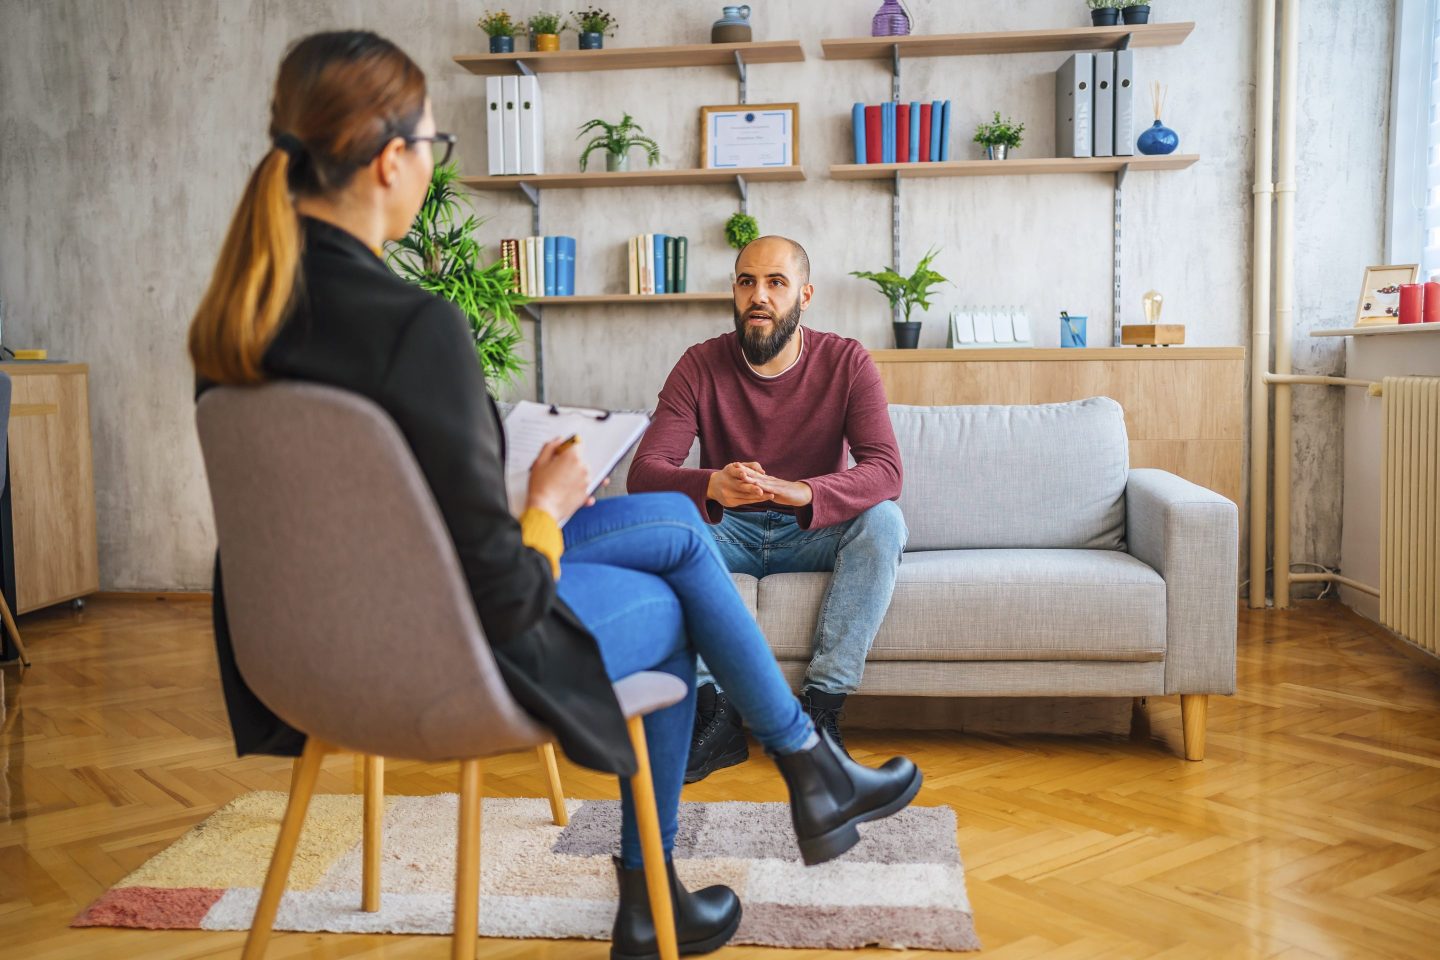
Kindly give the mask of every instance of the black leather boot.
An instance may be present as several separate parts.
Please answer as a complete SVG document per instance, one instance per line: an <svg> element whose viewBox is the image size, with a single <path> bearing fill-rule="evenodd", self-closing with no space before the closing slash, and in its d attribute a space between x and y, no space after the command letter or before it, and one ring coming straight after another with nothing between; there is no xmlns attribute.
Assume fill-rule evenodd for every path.
<svg viewBox="0 0 1440 960"><path fill-rule="evenodd" d="M818 729L823 729L828 732L836 746L849 757L839 726L839 721L844 718L843 708L846 698L846 694L829 694L812 687L805 687L800 697L802 705Z"/></svg>
<svg viewBox="0 0 1440 960"><path fill-rule="evenodd" d="M697 712L684 780L686 784L697 782L717 770L742 763L748 758L748 742L743 730L741 717L724 693L713 684L704 684L697 693Z"/></svg>
<svg viewBox="0 0 1440 960"><path fill-rule="evenodd" d="M817 865L842 855L859 841L858 824L887 817L902 810L917 794L924 777L910 759L894 757L877 770L855 763L836 745L826 730L819 728L819 743L808 750L782 755L772 755L789 788L792 819L803 860L808 865Z"/></svg>
<svg viewBox="0 0 1440 960"><path fill-rule="evenodd" d="M730 940L740 924L742 909L738 896L727 886L715 885L693 893L687 891L679 881L672 861L667 860L666 866L670 884L679 953L683 955L705 954L718 949ZM643 869L626 869L616 857L614 861L619 885L619 906L612 933L611 960L658 960L659 955Z"/></svg>

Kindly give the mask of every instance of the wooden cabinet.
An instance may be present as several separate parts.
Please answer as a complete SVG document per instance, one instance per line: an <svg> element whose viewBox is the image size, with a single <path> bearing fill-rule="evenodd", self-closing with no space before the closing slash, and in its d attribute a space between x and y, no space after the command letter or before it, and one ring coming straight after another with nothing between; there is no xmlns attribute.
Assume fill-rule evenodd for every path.
<svg viewBox="0 0 1440 960"><path fill-rule="evenodd" d="M12 400L9 424L9 481L1 525L4 555L3 585L16 613L22 613L96 592L99 588L96 521L88 395L88 365L77 363L11 362L0 366L12 379Z"/></svg>

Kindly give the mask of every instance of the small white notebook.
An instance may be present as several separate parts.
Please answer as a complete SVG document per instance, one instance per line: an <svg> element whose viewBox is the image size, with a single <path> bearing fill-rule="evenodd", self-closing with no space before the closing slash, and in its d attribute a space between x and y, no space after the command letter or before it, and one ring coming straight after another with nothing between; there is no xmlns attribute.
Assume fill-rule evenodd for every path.
<svg viewBox="0 0 1440 960"><path fill-rule="evenodd" d="M582 457L590 468L591 494L595 492L623 458L638 442L650 424L650 418L643 413L623 413L522 401L516 404L504 421L507 450L506 487L511 512L518 516L523 510L527 496L530 469L544 444L552 440L579 434ZM569 516L558 519L563 527Z"/></svg>

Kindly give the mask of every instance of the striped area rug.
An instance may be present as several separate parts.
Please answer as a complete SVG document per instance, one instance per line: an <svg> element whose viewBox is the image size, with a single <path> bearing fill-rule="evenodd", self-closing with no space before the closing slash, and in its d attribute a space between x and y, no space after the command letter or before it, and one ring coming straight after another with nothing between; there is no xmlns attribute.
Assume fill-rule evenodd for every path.
<svg viewBox="0 0 1440 960"><path fill-rule="evenodd" d="M689 888L723 882L737 891L745 907L734 943L839 949L872 945L945 950L979 950L956 840L956 816L950 807L911 807L892 818L862 827L863 841L843 857L819 867L805 867L799 859L786 804L772 803L683 803L675 852L677 871ZM452 920L457 796L387 797L380 912L359 911L361 802L356 795L315 796L275 929L312 932L449 934ZM619 805L614 801L567 801L572 819L565 829L552 825L547 800L486 798L483 808L480 934L489 937L609 939L617 895L611 857L617 848ZM260 792L243 795L219 810L107 892L73 921L72 925L177 929L243 930L249 926L284 808L285 793Z"/></svg>

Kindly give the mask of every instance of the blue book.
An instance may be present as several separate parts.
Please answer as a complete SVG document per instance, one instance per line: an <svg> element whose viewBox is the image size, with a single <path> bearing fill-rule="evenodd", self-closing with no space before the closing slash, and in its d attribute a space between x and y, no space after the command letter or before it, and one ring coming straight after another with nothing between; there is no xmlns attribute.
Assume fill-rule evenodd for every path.
<svg viewBox="0 0 1440 960"><path fill-rule="evenodd" d="M943 119L943 106L941 101L932 101L930 159L938 162L941 158L941 131Z"/></svg>
<svg viewBox="0 0 1440 960"><path fill-rule="evenodd" d="M940 147L941 155L940 159L944 161L950 160L950 142L951 100L946 100L943 104L943 117L941 127L941 142Z"/></svg>
<svg viewBox="0 0 1440 960"><path fill-rule="evenodd" d="M883 106L882 114L883 118L882 135L882 163L895 163L894 145L895 123L894 102L886 102Z"/></svg>
<svg viewBox="0 0 1440 960"><path fill-rule="evenodd" d="M653 266L654 285L656 294L662 294L667 293L664 268L665 260L665 234L653 234L654 238L653 249L654 253L652 262Z"/></svg>
<svg viewBox="0 0 1440 960"><path fill-rule="evenodd" d="M856 102L852 108L852 118L853 136L855 157L854 161L857 165L867 163L865 148L865 125L864 104Z"/></svg>
<svg viewBox="0 0 1440 960"><path fill-rule="evenodd" d="M908 158L909 162L920 162L920 146L919 142L921 110L919 101L912 101L909 106L909 131Z"/></svg>
<svg viewBox="0 0 1440 960"><path fill-rule="evenodd" d="M557 276L555 237L546 235L543 239L544 263L544 283L543 290L545 296L555 296L557 288L556 284Z"/></svg>
<svg viewBox="0 0 1440 960"><path fill-rule="evenodd" d="M564 296L573 296L575 292L574 287L575 254L576 242L573 237L563 236L556 238L557 272L557 295Z"/></svg>

